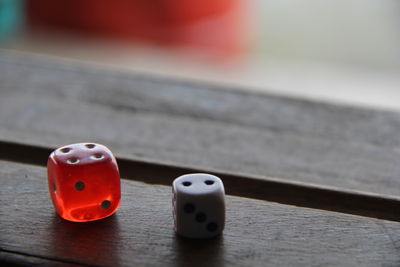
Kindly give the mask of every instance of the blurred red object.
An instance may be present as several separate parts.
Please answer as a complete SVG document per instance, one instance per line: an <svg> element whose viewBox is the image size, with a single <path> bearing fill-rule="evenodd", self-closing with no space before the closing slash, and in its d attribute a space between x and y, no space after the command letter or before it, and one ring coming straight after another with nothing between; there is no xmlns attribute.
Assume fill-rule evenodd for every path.
<svg viewBox="0 0 400 267"><path fill-rule="evenodd" d="M195 48L219 54L225 56L233 56L245 49L247 42L247 26L245 0L117 0L27 0L28 22L34 28L46 26L64 30L69 30L100 36L127 40L136 39L151 41L160 44Z"/></svg>

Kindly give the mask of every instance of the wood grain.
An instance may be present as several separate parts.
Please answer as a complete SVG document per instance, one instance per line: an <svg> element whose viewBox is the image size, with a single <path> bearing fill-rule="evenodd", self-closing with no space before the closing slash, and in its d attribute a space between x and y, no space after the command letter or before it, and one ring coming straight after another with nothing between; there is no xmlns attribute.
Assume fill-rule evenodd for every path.
<svg viewBox="0 0 400 267"><path fill-rule="evenodd" d="M70 143L88 140L106 144L119 156L156 162L177 164L197 168L213 169L229 172L260 176L279 177L285 179L390 195L399 195L400 181L400 168L398 162L400 155L400 114L396 113L331 105L266 95L228 91L211 86L124 73L66 61L14 55L3 51L0 56L0 139L8 141L24 141L31 144L55 147Z"/></svg>
<svg viewBox="0 0 400 267"><path fill-rule="evenodd" d="M73 260L69 261L54 259L45 258L40 256L34 255L27 253L21 253L17 251L11 251L0 248L0 263L5 264L10 267L17 266L61 266L65 267L88 266L93 266L80 263L73 263Z"/></svg>
<svg viewBox="0 0 400 267"><path fill-rule="evenodd" d="M127 179L144 182L148 184L152 184L171 185L173 180L177 177L189 173L208 173L213 174L223 179L225 185L226 193L231 195L256 199L272 201L285 204L340 212L387 220L400 221L400 198L392 196L373 194L366 192L348 190L297 182L291 182L283 179L268 177L259 177L228 173L211 170L189 168L184 166L168 165L125 158L117 158L120 171L122 177ZM0 159L22 163L34 164L41 166L46 166L48 156L55 148L44 147L0 141Z"/></svg>
<svg viewBox="0 0 400 267"><path fill-rule="evenodd" d="M123 194L122 205L117 214L107 219L90 223L72 223L62 220L55 214L48 195L45 168L9 162L0 162L0 180L2 185L0 189L0 259L7 260L3 253L18 252L18 255L28 255L42 260L45 265L53 265L45 261L58 261L64 263L103 266L152 266L156 265L171 266L255 266L276 265L291 266L295 265L318 266L324 265L349 266L396 266L400 261L400 223L303 208L299 208L263 201L227 196L227 224L223 235L214 239L202 241L187 240L176 237L173 231L171 200L171 187L152 185L126 180L122 181Z"/></svg>

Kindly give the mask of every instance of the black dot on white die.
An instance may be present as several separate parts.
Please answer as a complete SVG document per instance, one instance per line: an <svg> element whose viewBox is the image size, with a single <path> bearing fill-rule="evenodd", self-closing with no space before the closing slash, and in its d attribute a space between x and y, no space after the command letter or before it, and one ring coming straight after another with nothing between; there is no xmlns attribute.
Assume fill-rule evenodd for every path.
<svg viewBox="0 0 400 267"><path fill-rule="evenodd" d="M187 187L191 185L192 183L188 181L184 181L183 183L182 181L182 185Z"/></svg>
<svg viewBox="0 0 400 267"><path fill-rule="evenodd" d="M89 149L93 149L95 146L95 144L86 144L85 147L87 147Z"/></svg>
<svg viewBox="0 0 400 267"><path fill-rule="evenodd" d="M218 225L216 223L212 222L211 222L207 224L206 227L207 231L212 232L214 232L218 230Z"/></svg>
<svg viewBox="0 0 400 267"><path fill-rule="evenodd" d="M204 182L206 185L210 185L214 184L214 181L213 180L207 180Z"/></svg>
<svg viewBox="0 0 400 267"><path fill-rule="evenodd" d="M104 200L101 204L101 206L103 209L107 209L110 208L111 204L112 203L108 200Z"/></svg>
<svg viewBox="0 0 400 267"><path fill-rule="evenodd" d="M184 212L187 213L192 213L194 212L196 208L194 204L190 203L186 203L183 208Z"/></svg>
<svg viewBox="0 0 400 267"><path fill-rule="evenodd" d="M80 182L75 183L75 189L78 191L83 191L85 187L85 184L83 182L79 181Z"/></svg>
<svg viewBox="0 0 400 267"><path fill-rule="evenodd" d="M218 230L218 224L214 222L211 222L207 224L206 227L207 231L212 232L214 232Z"/></svg>
<svg viewBox="0 0 400 267"><path fill-rule="evenodd" d="M201 212L200 212L196 214L195 219L197 222L201 223L206 221L207 217L205 213Z"/></svg>

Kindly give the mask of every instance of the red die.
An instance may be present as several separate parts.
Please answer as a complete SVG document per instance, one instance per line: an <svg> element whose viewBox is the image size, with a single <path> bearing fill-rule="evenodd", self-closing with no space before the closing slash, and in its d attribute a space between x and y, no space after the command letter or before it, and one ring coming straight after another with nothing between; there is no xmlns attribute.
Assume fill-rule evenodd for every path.
<svg viewBox="0 0 400 267"><path fill-rule="evenodd" d="M84 222L96 220L110 216L119 209L121 194L119 170L115 158L109 149L103 145L90 143L79 143L62 147L52 152L48 160L48 179L49 189L52 201L59 215L66 220L78 222Z"/></svg>

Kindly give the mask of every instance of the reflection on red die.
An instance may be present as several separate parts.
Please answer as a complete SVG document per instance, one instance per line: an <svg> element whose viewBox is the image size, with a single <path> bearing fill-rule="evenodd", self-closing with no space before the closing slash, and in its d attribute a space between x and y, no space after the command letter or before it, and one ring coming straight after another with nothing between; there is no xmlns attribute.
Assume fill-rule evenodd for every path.
<svg viewBox="0 0 400 267"><path fill-rule="evenodd" d="M73 144L62 147L52 152L48 160L48 181L51 198L58 214L63 218L70 221L79 222L86 222L101 219L109 216L116 212L120 204L121 193L119 172L116 159L108 148L100 144L88 143L81 143L77 144Z"/></svg>

